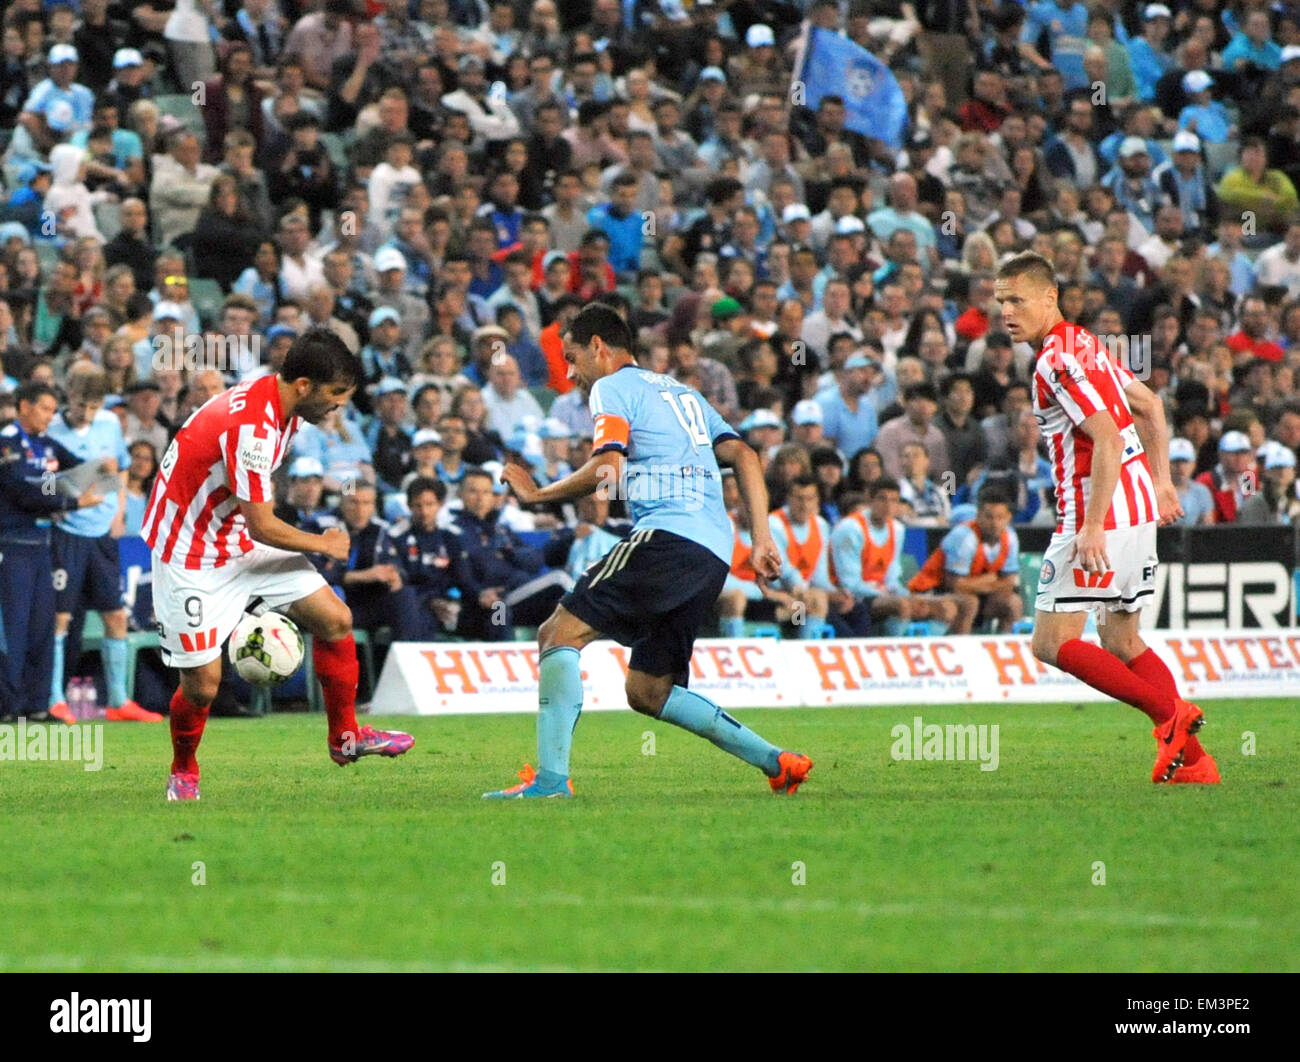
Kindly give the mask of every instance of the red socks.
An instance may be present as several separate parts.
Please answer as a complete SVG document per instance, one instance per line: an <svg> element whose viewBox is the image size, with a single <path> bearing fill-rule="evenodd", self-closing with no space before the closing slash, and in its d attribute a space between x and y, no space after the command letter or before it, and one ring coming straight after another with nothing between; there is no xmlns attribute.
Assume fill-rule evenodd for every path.
<svg viewBox="0 0 1300 1062"><path fill-rule="evenodd" d="M187 700L179 687L170 702L170 726L174 755L171 768L172 773L199 774L199 768L195 753L200 742L209 712L207 707L197 707Z"/></svg>
<svg viewBox="0 0 1300 1062"><path fill-rule="evenodd" d="M359 668L353 635L349 633L346 638L331 642L318 638L313 639L313 664L324 695L331 744L338 745L342 743L344 734L351 734L355 740L358 730L355 714L355 698L359 677Z"/></svg>
<svg viewBox="0 0 1300 1062"><path fill-rule="evenodd" d="M1157 725L1167 721L1174 711L1174 698L1178 695L1161 689L1123 665L1115 655L1099 646L1075 638L1067 641L1058 649L1057 666L1099 691L1142 710Z"/></svg>
<svg viewBox="0 0 1300 1062"><path fill-rule="evenodd" d="M1128 663L1128 668L1134 674L1173 699L1177 699L1179 695L1176 682L1171 672L1163 661L1152 649L1148 649ZM1184 766L1190 766L1200 759L1204 751L1196 735L1189 735L1185 744L1184 759Z"/></svg>

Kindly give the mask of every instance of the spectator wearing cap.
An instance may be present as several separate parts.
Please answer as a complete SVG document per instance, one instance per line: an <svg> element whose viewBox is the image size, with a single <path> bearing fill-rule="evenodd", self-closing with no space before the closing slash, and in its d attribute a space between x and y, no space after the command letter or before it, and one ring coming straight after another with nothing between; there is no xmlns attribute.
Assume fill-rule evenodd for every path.
<svg viewBox="0 0 1300 1062"><path fill-rule="evenodd" d="M509 354L503 351L490 355L490 366L487 371L488 383L481 394L487 410L485 426L490 431L494 431L503 439L513 435L517 427L525 417L535 417L539 423L545 415L537 401L525 388L518 362Z"/></svg>
<svg viewBox="0 0 1300 1062"><path fill-rule="evenodd" d="M1130 66L1137 88L1136 96L1140 103L1151 103L1155 98L1156 86L1161 77L1175 65L1176 61L1166 45L1172 23L1172 15L1169 7L1162 3L1149 3L1143 10L1143 21L1140 35L1131 37L1127 44Z"/></svg>
<svg viewBox="0 0 1300 1062"><path fill-rule="evenodd" d="M1265 142L1260 137L1248 136L1242 139L1239 166L1227 172L1219 182L1217 192L1226 213L1252 212L1255 220L1256 234L1242 238L1246 248L1260 248L1275 242L1300 207L1295 186L1280 170L1268 168Z"/></svg>
<svg viewBox="0 0 1300 1062"><path fill-rule="evenodd" d="M406 387L401 380L387 376L376 385L373 398L374 414L364 435L370 449L380 492L395 492L412 466L412 437L405 427L410 413Z"/></svg>
<svg viewBox="0 0 1300 1062"><path fill-rule="evenodd" d="M831 237L837 230L838 223L843 219L856 216L861 205L860 196L861 182L853 176L835 179L830 184L824 209L811 218L810 242L817 252L825 252Z"/></svg>
<svg viewBox="0 0 1300 1062"><path fill-rule="evenodd" d="M881 377L878 361L861 352L848 358L836 374L837 382L835 389L818 393L815 400L822 410L824 435L843 453L853 454L872 445L879 431L875 403L870 393Z"/></svg>
<svg viewBox="0 0 1300 1062"><path fill-rule="evenodd" d="M1217 226L1221 210L1218 196L1206 173L1201 154L1201 140L1195 133L1184 130L1175 135L1172 142L1171 158L1152 170L1152 177L1168 200L1180 208L1187 233L1197 235L1207 242Z"/></svg>
<svg viewBox="0 0 1300 1062"><path fill-rule="evenodd" d="M1165 196L1151 175L1152 162L1146 141L1137 136L1128 136L1120 143L1116 165L1102 178L1102 184L1113 192L1118 205L1128 211L1150 234L1155 228L1155 212Z"/></svg>
<svg viewBox="0 0 1300 1062"><path fill-rule="evenodd" d="M442 96L443 107L466 114L473 132L487 141L504 141L521 135L519 120L509 106L504 91L499 96L489 90L483 58L468 52L460 58L457 68L457 90Z"/></svg>
<svg viewBox="0 0 1300 1062"><path fill-rule="evenodd" d="M1203 484L1211 493L1214 503L1214 523L1233 523L1243 503L1257 488L1256 460L1248 436L1241 431L1226 431L1220 439L1218 448L1219 460L1215 467L1197 477L1196 482Z"/></svg>
<svg viewBox="0 0 1300 1062"><path fill-rule="evenodd" d="M1243 502L1237 515L1236 522L1243 525L1289 525L1300 522L1300 500L1296 492L1296 457L1293 451L1279 443L1269 441L1261 448L1260 465L1262 469L1257 487Z"/></svg>
<svg viewBox="0 0 1300 1062"><path fill-rule="evenodd" d="M1206 484L1190 478L1196 462L1196 448L1190 440L1179 437L1171 440L1169 456L1170 478L1176 490L1184 514L1173 522L1179 526L1196 526L1215 522L1216 507L1214 498Z"/></svg>
<svg viewBox="0 0 1300 1062"><path fill-rule="evenodd" d="M410 469L400 481L400 490L405 491L414 480L421 477L434 478L450 485L459 481L459 476L446 474L443 465L445 454L442 434L434 428L429 427L416 430L410 435ZM463 475L464 465L461 461L457 466L456 471Z"/></svg>
<svg viewBox="0 0 1300 1062"><path fill-rule="evenodd" d="M125 441L129 445L141 440L149 442L159 454L164 453L170 440L170 425L161 418L161 387L154 379L138 379L128 387L125 394L127 412L124 430Z"/></svg>
<svg viewBox="0 0 1300 1062"><path fill-rule="evenodd" d="M788 78L783 69L781 59L776 47L776 37L772 27L764 23L756 23L748 27L745 37L746 47L732 65L731 79L734 83L734 90L739 97L754 94L779 93L784 95L788 88Z"/></svg>
<svg viewBox="0 0 1300 1062"><path fill-rule="evenodd" d="M1236 128L1223 104L1212 99L1210 89L1215 83L1213 78L1203 70L1191 70L1183 77L1182 86L1190 102L1179 111L1178 127L1198 136L1201 141L1212 144L1219 144L1236 135Z"/></svg>
<svg viewBox="0 0 1300 1062"><path fill-rule="evenodd" d="M733 102L728 100L728 80L726 71L720 66L710 65L702 68L697 76L694 89L683 103L685 116L682 124L687 132L701 147L716 136L718 131L717 120L722 107L730 105L734 107L739 118L739 108ZM716 164L709 162L710 168L716 170ZM739 122L737 122L737 135L739 130Z"/></svg>
<svg viewBox="0 0 1300 1062"><path fill-rule="evenodd" d="M361 349L360 360L362 373L353 400L362 413L370 413L373 408L373 396L378 385L387 378L406 380L412 373L412 366L401 340L401 317L392 306L378 306L371 314L369 320L369 342Z"/></svg>
<svg viewBox="0 0 1300 1062"><path fill-rule="evenodd" d="M48 55L48 77L38 83L24 102L17 121L24 135L15 135L9 151L14 156L43 159L55 145L62 142L81 129L89 129L93 115L94 97L90 89L76 81L79 60L77 50L69 44L54 44Z"/></svg>
<svg viewBox="0 0 1300 1062"><path fill-rule="evenodd" d="M703 356L729 368L737 365L740 350L752 337L749 310L734 297L727 295L714 301L710 309L710 327L697 342Z"/></svg>
<svg viewBox="0 0 1300 1062"><path fill-rule="evenodd" d="M404 289L408 265L403 255L393 247L385 247L377 251L374 258L374 266L377 277L377 288L372 292L367 292L367 296L376 309L388 308L397 312L400 325L402 344L408 359L416 354L427 337L430 320L429 306L422 300Z"/></svg>
<svg viewBox="0 0 1300 1062"><path fill-rule="evenodd" d="M897 478L902 475L902 448L908 441L919 441L925 446L931 460L931 469L935 475L942 476L952 470L946 440L934 421L939 410L938 394L930 383L920 383L908 387L903 393L904 414L883 423L871 444L879 452L886 475ZM852 452L841 446L847 452Z"/></svg>
<svg viewBox="0 0 1300 1062"><path fill-rule="evenodd" d="M824 415L821 407L814 399L804 399L797 403L791 413L791 441L810 452L825 445Z"/></svg>
<svg viewBox="0 0 1300 1062"><path fill-rule="evenodd" d="M305 522L327 514L323 507L324 479L324 468L317 458L304 456L295 458L289 465L285 498L276 508L275 516L294 526L299 526Z"/></svg>
<svg viewBox="0 0 1300 1062"><path fill-rule="evenodd" d="M189 130L182 128L173 133L168 140L168 157L156 163L150 189L150 209L153 216L157 241L163 246L176 245L178 239L193 232L202 209L209 203L212 184L220 174L215 167L202 162L198 138Z"/></svg>

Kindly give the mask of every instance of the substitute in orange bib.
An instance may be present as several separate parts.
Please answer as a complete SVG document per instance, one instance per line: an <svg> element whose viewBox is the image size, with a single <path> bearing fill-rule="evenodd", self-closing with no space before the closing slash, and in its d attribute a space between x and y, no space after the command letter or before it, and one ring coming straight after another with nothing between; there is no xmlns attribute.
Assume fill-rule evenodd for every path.
<svg viewBox="0 0 1300 1062"><path fill-rule="evenodd" d="M792 482L788 506L768 515L769 526L782 558L781 572L774 584L760 584L750 560L752 541L749 525L734 477L723 474L723 497L733 521L733 548L731 568L718 601L719 627L723 637L744 637L744 619L789 624L800 638L815 638L826 621L830 588L828 564L829 526L816 513L819 498L815 479L800 477Z"/></svg>
<svg viewBox="0 0 1300 1062"><path fill-rule="evenodd" d="M867 508L863 509L861 496L846 495L843 503L850 513L836 525L831 535L831 573L837 587L847 591L868 608L872 624L883 623L883 634L900 635L908 622L938 620L950 630L960 618L960 604L953 596L912 595L901 581L901 560L905 527L896 517L900 503L900 488L897 480L883 475L869 486Z"/></svg>
<svg viewBox="0 0 1300 1062"><path fill-rule="evenodd" d="M1073 675L1095 689L1138 708L1152 720L1158 748L1152 782L1218 783L1218 768L1194 736L1203 724L1202 709L1181 698L1171 671L1139 635L1139 610L1154 594L1157 525L1170 523L1183 513L1168 468L1169 437L1161 401L1101 347L1097 336L1065 320L1060 309L1053 265L1036 253L1020 253L1002 264L994 286L1011 339L1038 347L1033 382L1033 408L1049 446L1058 507L1058 525L1041 564L1032 647L1036 657ZM1088 611L1099 610L1100 646L1082 640Z"/></svg>
<svg viewBox="0 0 1300 1062"><path fill-rule="evenodd" d="M968 633L974 625L987 625L1000 632L1007 632L1023 615L1023 603L1019 591L1020 555L1018 537L1011 524L1014 511L1011 499L994 485L987 485L980 492L976 517L952 528L918 573L908 582L908 588L917 594L941 590L958 598L962 613L950 633Z"/></svg>

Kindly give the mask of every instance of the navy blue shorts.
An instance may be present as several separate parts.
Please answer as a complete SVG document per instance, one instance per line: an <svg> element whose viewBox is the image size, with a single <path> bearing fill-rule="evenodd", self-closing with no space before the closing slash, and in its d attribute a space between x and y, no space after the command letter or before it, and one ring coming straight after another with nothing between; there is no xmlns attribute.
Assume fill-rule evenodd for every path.
<svg viewBox="0 0 1300 1062"><path fill-rule="evenodd" d="M51 533L57 613L76 613L79 605L89 611L110 612L123 608L123 578L119 556L118 541L109 535L91 538L70 534L56 527Z"/></svg>
<svg viewBox="0 0 1300 1062"><path fill-rule="evenodd" d="M694 640L701 624L711 617L729 570L727 564L704 546L662 529L639 530L590 567L560 603L566 610L603 634L631 648L630 668L657 677L671 674L679 685L686 686Z"/></svg>

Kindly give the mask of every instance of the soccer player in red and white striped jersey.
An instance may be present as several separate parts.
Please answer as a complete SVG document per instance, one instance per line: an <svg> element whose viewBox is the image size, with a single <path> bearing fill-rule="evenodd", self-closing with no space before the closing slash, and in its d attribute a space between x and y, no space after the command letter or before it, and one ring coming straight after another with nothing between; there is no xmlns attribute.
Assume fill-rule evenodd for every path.
<svg viewBox="0 0 1300 1062"><path fill-rule="evenodd" d="M180 686L172 700L170 717L174 756L167 791L168 800L198 799L198 765L195 755L221 676L221 648L251 603L285 613L313 634L313 663L322 688L328 719L330 756L342 766L364 755L396 756L413 746L409 735L357 727L355 704L358 669L351 614L304 554L317 553L346 561L351 539L342 527L319 534L306 533L275 517L272 478L302 421L316 423L349 400L361 370L355 359L334 333L323 328L307 330L290 348L279 372L219 393L189 417L163 456L144 519L143 536L153 552L154 603L165 662L180 669Z"/></svg>
<svg viewBox="0 0 1300 1062"><path fill-rule="evenodd" d="M1168 433L1161 401L1124 366L1115 363L1094 334L1062 318L1053 265L1036 253L1021 253L1000 266L994 289L1011 339L1038 347L1032 386L1034 410L1048 444L1058 502L1058 525L1042 561L1032 647L1036 657L1073 675L1094 688L1142 710L1154 722L1158 750L1152 781L1218 783L1218 768L1195 736L1204 721L1201 709L1181 698L1170 670L1139 636L1139 610L1154 592L1157 526L1176 520L1182 511L1168 469ZM1103 609L1099 624L1100 647L1082 640L1088 612Z"/></svg>

